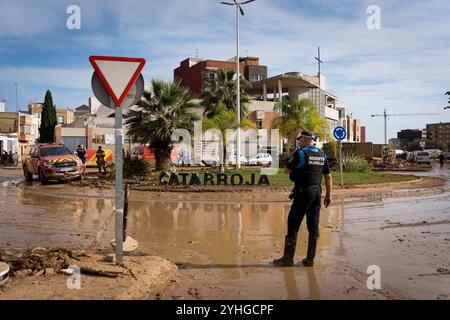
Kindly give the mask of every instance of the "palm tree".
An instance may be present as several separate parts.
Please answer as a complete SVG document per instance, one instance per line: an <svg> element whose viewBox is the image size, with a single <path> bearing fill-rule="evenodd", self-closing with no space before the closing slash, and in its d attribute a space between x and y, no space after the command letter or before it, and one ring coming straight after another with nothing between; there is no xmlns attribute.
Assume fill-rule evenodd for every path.
<svg viewBox="0 0 450 320"><path fill-rule="evenodd" d="M152 91L145 91L138 105L140 107L136 110L131 109L125 117L128 128L128 135L134 143L148 144L155 154L156 162L156 170L167 170L170 166L170 157L173 147L171 139L172 133L177 129L186 129L192 132L193 123L197 118L192 112L192 108L199 107L196 103L192 102L192 97L187 90L181 86L179 81L172 82L168 82L157 80L152 80Z"/></svg>
<svg viewBox="0 0 450 320"><path fill-rule="evenodd" d="M209 118L212 118L220 112L218 110L221 104L225 105L228 110L236 110L236 99L237 87L235 77L235 71L231 69L227 69L225 70L219 69L216 74L216 78L205 82L205 87L201 96L202 100L201 104L204 108L204 115ZM245 91L250 87L250 83L241 76L240 79L240 86L241 118L244 118L248 112L247 105L250 101L250 97Z"/></svg>
<svg viewBox="0 0 450 320"><path fill-rule="evenodd" d="M226 129L237 129L238 127L236 117L236 113L233 109L228 109L224 103L218 105L216 116L209 118L204 118L202 122L202 126L204 131L211 129L216 129L220 131L222 135L222 164L228 169L227 152L227 145L228 143L226 135ZM247 119L243 119L241 122L240 128L252 128L256 129L255 124L251 121Z"/></svg>
<svg viewBox="0 0 450 320"><path fill-rule="evenodd" d="M303 130L309 130L314 132L319 138L324 139L330 138L330 129L326 120L320 116L313 102L308 99L299 99L292 102L288 100L284 100L275 105L274 110L282 113L283 114L273 120L272 126L279 129L282 135L288 139L288 152L291 152L291 147L298 133Z"/></svg>

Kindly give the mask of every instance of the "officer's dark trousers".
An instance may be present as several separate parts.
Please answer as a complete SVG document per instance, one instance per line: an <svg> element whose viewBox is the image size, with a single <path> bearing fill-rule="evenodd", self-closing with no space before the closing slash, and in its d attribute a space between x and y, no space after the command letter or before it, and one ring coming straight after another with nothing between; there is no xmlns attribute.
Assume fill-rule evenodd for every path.
<svg viewBox="0 0 450 320"><path fill-rule="evenodd" d="M294 199L288 217L288 232L287 236L291 238L295 237L298 232L304 216L306 215L307 228L309 232L309 236L319 238L319 223L321 204L321 186L311 186L309 187L303 188L301 192L294 192Z"/></svg>

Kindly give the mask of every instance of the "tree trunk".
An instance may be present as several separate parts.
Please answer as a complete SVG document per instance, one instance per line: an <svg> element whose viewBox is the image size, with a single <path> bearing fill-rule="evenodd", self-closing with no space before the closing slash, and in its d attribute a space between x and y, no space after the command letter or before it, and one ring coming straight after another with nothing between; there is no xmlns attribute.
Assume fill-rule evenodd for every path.
<svg viewBox="0 0 450 320"><path fill-rule="evenodd" d="M171 154L172 148L166 147L168 148L155 148L154 151L156 160L155 169L158 170L169 170L171 166L170 156Z"/></svg>
<svg viewBox="0 0 450 320"><path fill-rule="evenodd" d="M223 165L225 169L228 169L227 152L226 142L224 143L223 144L223 153L222 158L223 158L222 162L223 160Z"/></svg>

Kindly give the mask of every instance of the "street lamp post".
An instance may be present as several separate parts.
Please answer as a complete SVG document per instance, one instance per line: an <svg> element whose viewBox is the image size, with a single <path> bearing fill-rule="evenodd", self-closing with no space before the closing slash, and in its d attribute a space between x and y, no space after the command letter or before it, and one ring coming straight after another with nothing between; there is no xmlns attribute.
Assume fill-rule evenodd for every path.
<svg viewBox="0 0 450 320"><path fill-rule="evenodd" d="M233 3L227 2L221 2L221 4L227 5L236 6L236 62L237 92L236 96L237 112L237 123L238 125L237 132L236 165L239 170L240 166L240 146L241 142L240 129L240 74L239 48L239 19L240 15L238 14L244 15L244 11L242 6L256 0L249 0L242 2L238 2L235 0L233 0Z"/></svg>

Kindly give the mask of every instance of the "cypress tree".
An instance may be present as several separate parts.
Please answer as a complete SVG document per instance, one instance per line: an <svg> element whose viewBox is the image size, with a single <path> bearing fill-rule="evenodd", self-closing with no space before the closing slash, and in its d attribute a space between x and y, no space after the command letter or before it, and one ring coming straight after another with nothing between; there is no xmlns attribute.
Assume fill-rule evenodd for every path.
<svg viewBox="0 0 450 320"><path fill-rule="evenodd" d="M56 109L53 103L51 91L47 90L44 101L44 103L41 115L41 125L39 129L40 135L40 143L51 143L55 141L54 131L57 123L56 114Z"/></svg>

